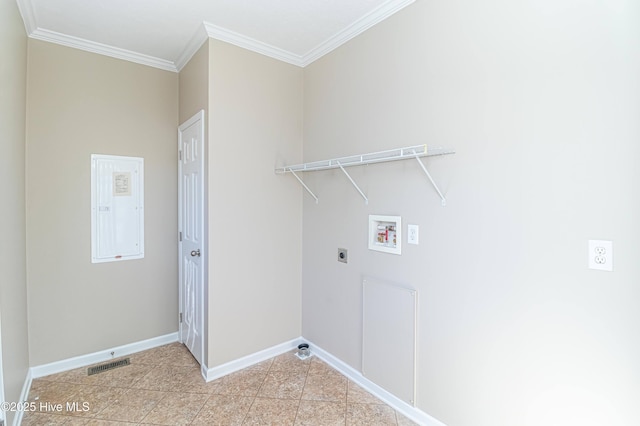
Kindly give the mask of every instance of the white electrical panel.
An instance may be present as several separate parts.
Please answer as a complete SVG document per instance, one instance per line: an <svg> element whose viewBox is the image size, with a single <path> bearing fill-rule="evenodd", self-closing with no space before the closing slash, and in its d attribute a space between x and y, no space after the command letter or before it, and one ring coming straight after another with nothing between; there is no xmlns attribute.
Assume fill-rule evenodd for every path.
<svg viewBox="0 0 640 426"><path fill-rule="evenodd" d="M144 158L92 154L91 159L91 233L92 263L97 263L144 258Z"/></svg>

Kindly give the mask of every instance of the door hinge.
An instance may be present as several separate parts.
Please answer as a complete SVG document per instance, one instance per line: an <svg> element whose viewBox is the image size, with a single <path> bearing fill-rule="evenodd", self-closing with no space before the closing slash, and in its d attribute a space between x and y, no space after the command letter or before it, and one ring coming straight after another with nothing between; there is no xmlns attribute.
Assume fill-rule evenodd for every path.
<svg viewBox="0 0 640 426"><path fill-rule="evenodd" d="M182 152L180 149L179 154L179 159L181 162L182 158Z"/></svg>
<svg viewBox="0 0 640 426"><path fill-rule="evenodd" d="M180 230L179 235L179 241L182 242L182 233Z"/></svg>
<svg viewBox="0 0 640 426"><path fill-rule="evenodd" d="M179 316L179 322L182 323L183 321L183 313L180 313Z"/></svg>

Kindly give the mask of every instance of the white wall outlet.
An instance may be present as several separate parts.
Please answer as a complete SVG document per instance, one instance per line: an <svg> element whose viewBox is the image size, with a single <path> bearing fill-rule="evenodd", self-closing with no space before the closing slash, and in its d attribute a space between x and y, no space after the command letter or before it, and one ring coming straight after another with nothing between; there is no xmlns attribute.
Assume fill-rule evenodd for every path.
<svg viewBox="0 0 640 426"><path fill-rule="evenodd" d="M612 241L602 240L589 240L588 245L588 256L589 268L591 269L607 271L613 271L613 245Z"/></svg>
<svg viewBox="0 0 640 426"><path fill-rule="evenodd" d="M407 240L408 244L413 244L418 245L419 243L419 225L414 225L410 224L408 225Z"/></svg>

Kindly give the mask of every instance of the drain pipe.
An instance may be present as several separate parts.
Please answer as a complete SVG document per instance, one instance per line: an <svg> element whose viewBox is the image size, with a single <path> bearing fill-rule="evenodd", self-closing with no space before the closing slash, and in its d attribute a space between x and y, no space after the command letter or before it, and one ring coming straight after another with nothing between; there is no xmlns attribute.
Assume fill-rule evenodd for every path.
<svg viewBox="0 0 640 426"><path fill-rule="evenodd" d="M298 349L296 355L302 360L307 358L312 355L309 348L309 344L306 343L302 343L298 345Z"/></svg>

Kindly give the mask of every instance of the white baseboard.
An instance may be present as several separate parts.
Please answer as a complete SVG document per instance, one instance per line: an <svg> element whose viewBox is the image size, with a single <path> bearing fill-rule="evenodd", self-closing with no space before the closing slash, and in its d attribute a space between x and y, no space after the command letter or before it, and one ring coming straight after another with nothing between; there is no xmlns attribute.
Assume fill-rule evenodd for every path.
<svg viewBox="0 0 640 426"><path fill-rule="evenodd" d="M74 369L132 354L138 352L178 341L178 332L169 334L149 339L142 341L116 347L93 353L75 357L59 361L30 368L30 375L32 379L38 378Z"/></svg>
<svg viewBox="0 0 640 426"><path fill-rule="evenodd" d="M263 350L209 369L203 363L202 368L202 374L206 381L208 382L229 374L251 366L260 362L271 358L296 348L298 344L302 342L301 338L297 338Z"/></svg>
<svg viewBox="0 0 640 426"><path fill-rule="evenodd" d="M415 407L408 404L366 378L360 372L307 339L300 337L209 369L203 362L201 370L204 379L208 382L248 367L296 348L302 342L309 343L312 354L316 356L357 384L408 418L421 425L428 426L446 426L445 424ZM178 341L178 332L98 352L30 368L22 390L21 400L25 402L33 379L82 367L149 349ZM13 426L19 426L22 419L22 413L18 412L14 419ZM114 352L113 357L110 352Z"/></svg>
<svg viewBox="0 0 640 426"><path fill-rule="evenodd" d="M445 424L417 408L410 405L387 391L366 378L358 371L341 360L306 339L300 338L310 344L311 353L319 358L370 393L393 408L406 417L420 425L429 426L446 426Z"/></svg>

